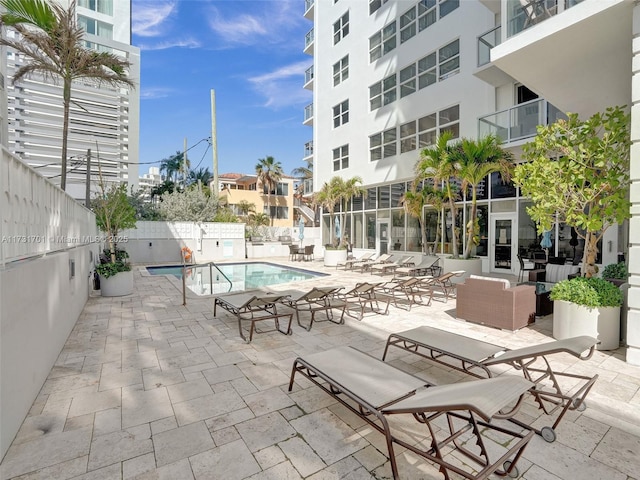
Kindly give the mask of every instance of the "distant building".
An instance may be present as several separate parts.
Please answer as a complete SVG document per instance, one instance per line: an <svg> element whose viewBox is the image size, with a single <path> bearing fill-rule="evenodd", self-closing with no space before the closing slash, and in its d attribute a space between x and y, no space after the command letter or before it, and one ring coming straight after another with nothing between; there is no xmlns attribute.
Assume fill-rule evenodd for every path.
<svg viewBox="0 0 640 480"><path fill-rule="evenodd" d="M143 198L147 201L151 202L151 193L154 187L161 185L163 181L162 177L160 173L159 167L150 167L147 174L145 174L139 177L138 185L139 189L144 191Z"/></svg>
<svg viewBox="0 0 640 480"><path fill-rule="evenodd" d="M296 208L294 204L294 188L295 178L283 175L276 187L268 197L266 189L255 174L226 173L219 175L219 191L220 199L226 202L236 215L244 215L239 206L243 200L255 205L255 212L268 214L273 220L273 226L284 227L293 227L297 222ZM267 204L270 197L270 212Z"/></svg>
<svg viewBox="0 0 640 480"><path fill-rule="evenodd" d="M91 150L91 182L98 182L98 161L105 181L127 182L136 188L138 181L139 135L139 84L133 89L125 88L95 87L91 80L73 83L69 130L67 172L67 192L76 199L84 199L87 167L87 152ZM7 93L8 149L43 175L59 186L61 173L62 123L63 110L61 83L34 77L22 79L16 86L12 85L13 74L26 60L8 49L2 62L6 62L5 85ZM78 0L76 10L78 24L85 30L86 48L117 53L131 63L129 77L138 84L140 80L140 49L131 45L131 0ZM60 4L66 8L70 0L60 0ZM9 28L6 35L15 35Z"/></svg>

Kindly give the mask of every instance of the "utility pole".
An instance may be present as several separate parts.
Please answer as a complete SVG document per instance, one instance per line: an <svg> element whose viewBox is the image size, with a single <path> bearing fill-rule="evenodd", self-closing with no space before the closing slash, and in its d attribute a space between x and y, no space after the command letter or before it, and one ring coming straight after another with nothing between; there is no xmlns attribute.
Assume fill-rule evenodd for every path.
<svg viewBox="0 0 640 480"><path fill-rule="evenodd" d="M216 110L215 91L213 88L211 91L211 99L212 121L212 131L211 140L213 160L213 192L217 197L219 193L218 166L218 154L217 143L216 120Z"/></svg>
<svg viewBox="0 0 640 480"><path fill-rule="evenodd" d="M86 161L87 165L86 170L86 177L85 198L85 204L86 208L90 208L90 191L91 169L91 149L87 149L87 154Z"/></svg>

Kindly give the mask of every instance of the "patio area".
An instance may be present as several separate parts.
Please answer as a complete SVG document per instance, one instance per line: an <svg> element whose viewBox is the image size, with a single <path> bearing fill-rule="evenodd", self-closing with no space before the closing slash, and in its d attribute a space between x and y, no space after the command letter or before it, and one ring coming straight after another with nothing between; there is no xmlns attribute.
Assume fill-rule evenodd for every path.
<svg viewBox="0 0 640 480"><path fill-rule="evenodd" d="M134 295L116 298L91 297L0 467L0 480L127 479L311 480L392 478L384 437L316 386L298 375L292 393L287 392L293 361L299 356L348 344L381 359L388 334L424 324L512 348L551 341L552 315L536 319L536 323L513 333L455 319L456 302L435 296L430 306L415 306L409 311L390 306L388 316L368 313L359 321L345 315L345 325L317 321L309 333L294 323L290 337L276 332L256 334L248 345L238 335L236 318L221 309L214 318L212 298L191 298L182 307L182 292L163 276L146 276L136 268ZM587 410L569 412L557 429L557 441L551 444L535 435L518 463L521 478L530 480L579 479L640 480L640 368L624 363L624 348L611 352L596 352L588 362L563 354L550 357L556 370L600 376L587 398ZM392 349L388 361L398 368L437 384L452 383L469 378L398 349ZM379 282L391 278L324 267L320 259L304 266L331 275L298 283L294 287L305 291L314 286L352 286L361 281ZM401 479L442 479L436 467L399 447L396 451ZM536 425L541 422L539 411L529 396L518 416ZM489 451L504 449L496 438ZM274 291L292 289L287 284L269 288ZM299 262L277 261L299 267Z"/></svg>

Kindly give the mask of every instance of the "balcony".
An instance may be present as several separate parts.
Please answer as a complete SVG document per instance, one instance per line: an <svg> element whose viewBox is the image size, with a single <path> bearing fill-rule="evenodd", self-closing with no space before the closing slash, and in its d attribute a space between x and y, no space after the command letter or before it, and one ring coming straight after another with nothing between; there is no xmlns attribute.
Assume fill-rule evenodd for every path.
<svg viewBox="0 0 640 480"><path fill-rule="evenodd" d="M633 34L632 30L634 2L626 0L586 0L578 1L560 0L549 3L549 0L539 3L546 8L545 12L524 18L523 6L519 1L502 0L502 42L490 50L491 65L498 68L565 112L574 112L584 118L613 105L631 105L632 54Z"/></svg>
<svg viewBox="0 0 640 480"><path fill-rule="evenodd" d="M311 142L306 142L304 146L304 157L305 159L312 156L313 154L313 141L309 141Z"/></svg>
<svg viewBox="0 0 640 480"><path fill-rule="evenodd" d="M490 134L495 135L506 144L508 144L533 137L537 132L536 130L538 125L547 125L553 123L557 120L563 118L567 118L565 114L543 99L536 99L531 101L511 107L511 108L490 114L480 118L478 128L478 134L480 138Z"/></svg>
<svg viewBox="0 0 640 480"><path fill-rule="evenodd" d="M491 50L502 42L502 30L501 26L497 26L478 37L477 54L477 62L478 68L474 73L475 76L495 87L497 87L514 81L514 79L499 68L491 63Z"/></svg>
<svg viewBox="0 0 640 480"><path fill-rule="evenodd" d="M314 113L313 104L310 104L305 107L304 112L304 117L303 124L312 126L313 124L313 115Z"/></svg>
<svg viewBox="0 0 640 480"><path fill-rule="evenodd" d="M308 19L313 21L314 17L314 10L315 0L305 0L305 6L304 17Z"/></svg>
<svg viewBox="0 0 640 480"><path fill-rule="evenodd" d="M314 30L312 27L311 31L310 29L305 36L305 44L303 52L306 54L313 55L314 39Z"/></svg>
<svg viewBox="0 0 640 480"><path fill-rule="evenodd" d="M528 0L524 1L518 0L507 0L507 16L508 28L507 35L510 37L554 16L559 13L583 2L585 0Z"/></svg>
<svg viewBox="0 0 640 480"><path fill-rule="evenodd" d="M305 77L304 88L309 90L313 90L314 68L313 64L312 66L308 68L305 72Z"/></svg>

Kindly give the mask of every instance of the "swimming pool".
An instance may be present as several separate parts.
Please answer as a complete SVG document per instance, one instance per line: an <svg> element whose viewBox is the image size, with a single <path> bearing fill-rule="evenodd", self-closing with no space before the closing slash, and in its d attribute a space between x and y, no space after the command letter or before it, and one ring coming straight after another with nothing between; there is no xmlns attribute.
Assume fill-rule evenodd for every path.
<svg viewBox="0 0 640 480"><path fill-rule="evenodd" d="M247 262L243 263L227 263L217 264L211 270L206 266L188 268L185 283L190 290L199 295L204 295L234 291L239 291L279 284L294 282L320 277L327 276L327 274L264 262ZM151 275L170 275L182 280L182 266L178 265L170 266L151 266L145 268Z"/></svg>

